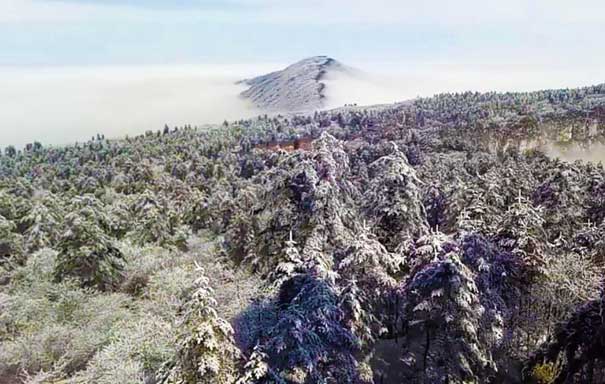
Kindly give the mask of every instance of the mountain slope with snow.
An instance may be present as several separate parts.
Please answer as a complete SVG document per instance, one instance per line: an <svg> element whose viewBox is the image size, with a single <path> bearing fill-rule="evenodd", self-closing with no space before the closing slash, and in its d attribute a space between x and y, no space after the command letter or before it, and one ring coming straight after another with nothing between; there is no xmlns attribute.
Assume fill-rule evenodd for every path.
<svg viewBox="0 0 605 384"><path fill-rule="evenodd" d="M285 69L250 79L243 80L238 83L248 85L250 88L241 93L242 97L251 101L255 106L265 110L287 112L299 112L325 108L325 92L326 84L322 81L328 73L339 72L347 72L351 69L328 56L316 56L299 61L289 66Z"/></svg>

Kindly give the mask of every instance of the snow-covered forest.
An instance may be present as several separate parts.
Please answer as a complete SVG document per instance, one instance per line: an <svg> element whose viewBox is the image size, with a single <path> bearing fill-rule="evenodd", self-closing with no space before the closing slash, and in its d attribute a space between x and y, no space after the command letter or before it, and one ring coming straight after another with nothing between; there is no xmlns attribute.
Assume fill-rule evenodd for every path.
<svg viewBox="0 0 605 384"><path fill-rule="evenodd" d="M567 162L548 155L546 148L592 148L605 144L605 85L586 88L525 93L446 94L385 107L350 107L308 115L268 116L226 123L212 128L171 127L117 140L106 140L101 133L86 143L52 148L36 141L22 150L6 146L0 159L0 383L325 384L450 383L605 383L605 294L603 288L605 245L605 169L599 162Z"/></svg>

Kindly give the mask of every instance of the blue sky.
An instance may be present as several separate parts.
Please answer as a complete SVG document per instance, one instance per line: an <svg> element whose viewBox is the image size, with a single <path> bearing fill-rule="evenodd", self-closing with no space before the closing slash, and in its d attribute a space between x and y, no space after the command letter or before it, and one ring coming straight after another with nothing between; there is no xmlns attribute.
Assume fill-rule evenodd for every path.
<svg viewBox="0 0 605 384"><path fill-rule="evenodd" d="M0 0L0 66L48 66L233 63L252 62L288 62L315 54L327 54L347 62L379 61L396 63L409 62L449 62L493 64L566 66L600 64L605 57L605 44L602 39L605 22L605 3L599 0L562 1L558 0L490 0L426 1L386 0L361 1L351 0L168 0Z"/></svg>

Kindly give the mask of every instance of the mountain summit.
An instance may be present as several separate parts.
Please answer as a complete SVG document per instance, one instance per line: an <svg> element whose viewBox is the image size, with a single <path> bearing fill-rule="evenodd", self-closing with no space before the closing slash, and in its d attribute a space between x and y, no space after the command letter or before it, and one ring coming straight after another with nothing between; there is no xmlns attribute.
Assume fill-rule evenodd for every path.
<svg viewBox="0 0 605 384"><path fill-rule="evenodd" d="M298 112L324 108L325 90L326 84L322 81L330 72L346 72L350 69L334 59L327 56L315 56L300 61L282 70L238 82L251 87L240 94L241 96L253 102L257 107L267 110L286 112Z"/></svg>

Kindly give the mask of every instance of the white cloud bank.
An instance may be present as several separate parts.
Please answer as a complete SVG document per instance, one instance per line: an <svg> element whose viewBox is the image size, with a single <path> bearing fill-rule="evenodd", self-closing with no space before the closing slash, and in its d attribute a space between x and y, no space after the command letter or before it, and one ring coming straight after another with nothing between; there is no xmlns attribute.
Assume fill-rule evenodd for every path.
<svg viewBox="0 0 605 384"><path fill-rule="evenodd" d="M171 126L189 124L219 123L226 119L231 120L251 116L256 113L246 102L238 97L241 87L233 83L240 78L229 70L204 67L162 67L134 68L81 68L59 69L17 69L0 71L0 122L0 145L5 146L9 144L21 145L36 140L46 144L61 144L85 140L97 133L102 133L109 137L123 136L127 134L139 134L149 130L161 130L166 122Z"/></svg>

